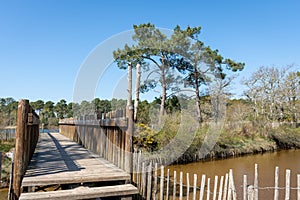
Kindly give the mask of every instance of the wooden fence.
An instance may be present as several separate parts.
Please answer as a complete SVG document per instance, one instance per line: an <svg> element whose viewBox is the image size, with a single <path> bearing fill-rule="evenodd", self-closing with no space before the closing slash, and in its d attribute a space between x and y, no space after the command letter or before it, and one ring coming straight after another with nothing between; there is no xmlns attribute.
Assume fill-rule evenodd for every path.
<svg viewBox="0 0 300 200"><path fill-rule="evenodd" d="M144 199L148 200L152 199L169 200L181 199L192 200L235 200L239 199L248 200L258 200L258 194L267 190L273 190L274 193L273 200L279 200L278 190L285 190L284 199L287 200L291 199L291 190L296 190L297 200L300 200L300 174L297 175L297 186L291 187L290 182L290 170L286 169L285 187L279 187L278 183L279 171L277 166L275 170L275 185L268 187L260 187L258 184L258 165L255 163L255 174L253 182L253 185L249 185L246 174L243 177L243 194L237 194L236 187L234 181L233 170L231 170L223 176L215 176L213 180L204 174L200 176L194 174L192 180L189 173L183 174L183 172L179 172L179 174L175 171L171 172L163 166L158 167L157 163L154 164L151 162L147 164L145 163L138 164L137 161L136 171L133 175L133 179L139 189L140 196L135 199Z"/></svg>
<svg viewBox="0 0 300 200"><path fill-rule="evenodd" d="M5 141L14 140L16 136L16 127L10 127L8 128L0 129L0 139L1 141Z"/></svg>
<svg viewBox="0 0 300 200"><path fill-rule="evenodd" d="M23 178L24 174L34 152L39 136L39 118L38 116L31 107L28 100L20 100L18 104L17 120L16 139L16 143L13 162L14 162L13 169L13 175L12 186L9 197L11 199L18 199L20 195L22 178Z"/></svg>
<svg viewBox="0 0 300 200"><path fill-rule="evenodd" d="M97 154L106 159L120 168L128 172L132 172L132 130L133 126L132 115L132 110L126 110L128 111L122 110L114 111L107 113L102 113L101 116L91 115L87 115L78 119L69 118L60 120L59 125L60 133L80 144L92 152Z"/></svg>

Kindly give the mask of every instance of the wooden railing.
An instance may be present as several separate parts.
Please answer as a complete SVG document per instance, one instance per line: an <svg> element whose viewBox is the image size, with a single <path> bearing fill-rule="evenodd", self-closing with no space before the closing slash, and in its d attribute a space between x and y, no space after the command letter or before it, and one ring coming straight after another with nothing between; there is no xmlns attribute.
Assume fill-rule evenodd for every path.
<svg viewBox="0 0 300 200"><path fill-rule="evenodd" d="M59 125L60 133L80 144L92 152L97 154L102 157L114 164L120 168L130 173L132 172L132 122L132 110L119 110L106 113L102 113L98 120L96 115L87 115L78 119L69 118L60 120Z"/></svg>
<svg viewBox="0 0 300 200"><path fill-rule="evenodd" d="M16 137L16 127L5 127L4 129L0 129L0 141L7 141L14 140Z"/></svg>
<svg viewBox="0 0 300 200"><path fill-rule="evenodd" d="M10 199L18 199L20 195L21 189L21 185L22 179L26 171L26 169L31 159L38 141L39 135L39 117L34 111L30 105L28 100L20 100L18 104L17 120L16 139L16 145L14 155L13 176L12 187L10 193Z"/></svg>

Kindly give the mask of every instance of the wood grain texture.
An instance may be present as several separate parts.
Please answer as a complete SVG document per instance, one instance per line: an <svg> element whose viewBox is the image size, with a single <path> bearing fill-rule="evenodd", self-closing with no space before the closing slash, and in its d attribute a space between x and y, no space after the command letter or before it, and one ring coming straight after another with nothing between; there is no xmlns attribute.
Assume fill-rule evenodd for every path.
<svg viewBox="0 0 300 200"><path fill-rule="evenodd" d="M21 194L20 200L40 200L49 199L53 200L82 199L88 199L100 197L126 196L134 194L137 194L138 192L137 188L130 184L126 184L124 185L109 186L101 187L80 187L73 189L47 192L25 193Z"/></svg>
<svg viewBox="0 0 300 200"><path fill-rule="evenodd" d="M71 141L64 136L58 133L42 133L40 137L35 153L27 170L22 182L22 187L47 185L58 184L83 183L88 182L115 181L130 180L130 174L127 173L106 160L94 154L93 154L76 143Z"/></svg>

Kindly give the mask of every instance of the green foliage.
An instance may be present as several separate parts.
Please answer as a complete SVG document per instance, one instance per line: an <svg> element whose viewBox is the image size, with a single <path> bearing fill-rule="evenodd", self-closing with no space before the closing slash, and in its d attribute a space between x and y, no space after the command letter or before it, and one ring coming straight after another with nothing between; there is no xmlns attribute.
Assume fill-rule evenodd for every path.
<svg viewBox="0 0 300 200"><path fill-rule="evenodd" d="M7 98L0 98L0 128L3 127L7 126L11 126L16 125L17 109L18 104L13 98L9 97Z"/></svg>
<svg viewBox="0 0 300 200"><path fill-rule="evenodd" d="M136 125L135 134L133 140L134 145L139 149L148 151L149 152L156 150L158 146L157 132L146 125L144 124L138 124Z"/></svg>
<svg viewBox="0 0 300 200"><path fill-rule="evenodd" d="M140 124L147 124L145 125L149 124L150 120L150 115L149 115L151 104L147 102L149 101L144 100L144 101L139 102L138 109L139 113L138 111L137 121Z"/></svg>
<svg viewBox="0 0 300 200"><path fill-rule="evenodd" d="M1 141L0 139L0 152L9 152L11 148L12 149L15 145L15 142L13 141Z"/></svg>

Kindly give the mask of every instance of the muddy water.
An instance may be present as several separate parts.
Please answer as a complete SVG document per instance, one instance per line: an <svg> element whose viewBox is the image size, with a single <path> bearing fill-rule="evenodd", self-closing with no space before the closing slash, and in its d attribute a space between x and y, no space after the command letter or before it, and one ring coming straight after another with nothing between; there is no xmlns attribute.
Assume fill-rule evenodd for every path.
<svg viewBox="0 0 300 200"><path fill-rule="evenodd" d="M264 187L274 187L275 166L278 166L280 175L279 178L279 187L285 187L285 169L291 169L291 188L297 188L297 174L300 174L300 150L285 150L277 152L260 154L222 160L203 162L198 162L189 164L169 166L171 172L171 176L173 176L173 171L177 171L178 175L180 171L184 172L184 178L186 173L190 173L190 183L192 186L193 180L193 174L198 174L198 186L200 186L201 178L202 174L206 174L206 177L210 178L212 183L210 187L212 191L215 175L219 176L219 182L220 180L220 176L225 176L229 169L233 169L235 185L237 191L238 199L243 199L242 187L243 183L243 175L248 175L248 184L253 185L254 179L254 166L256 162L258 165L259 187L263 187L259 191L259 199L265 199L263 200L273 199L274 189L268 189ZM284 199L285 190L281 189L279 192L279 199ZM291 199L296 199L296 189L291 189ZM190 198L193 196L190 193Z"/></svg>
<svg viewBox="0 0 300 200"><path fill-rule="evenodd" d="M0 189L0 200L7 200L8 189L4 188L5 189Z"/></svg>

